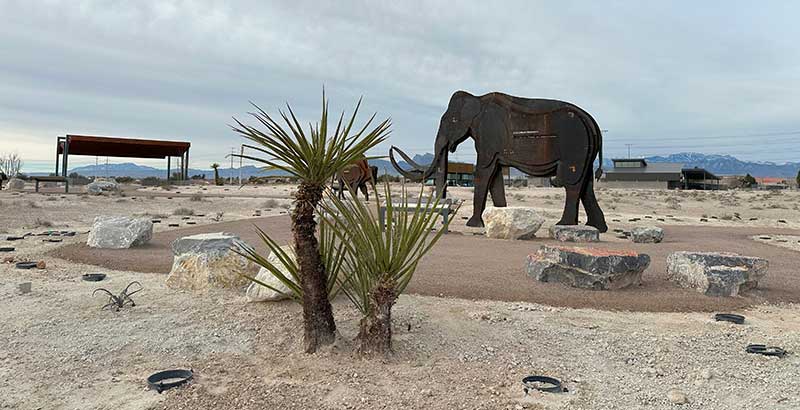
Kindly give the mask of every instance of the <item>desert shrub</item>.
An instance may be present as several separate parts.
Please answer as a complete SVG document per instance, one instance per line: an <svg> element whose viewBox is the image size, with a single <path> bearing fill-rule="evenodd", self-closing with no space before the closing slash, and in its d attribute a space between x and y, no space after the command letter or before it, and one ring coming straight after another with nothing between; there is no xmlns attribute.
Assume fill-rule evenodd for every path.
<svg viewBox="0 0 800 410"><path fill-rule="evenodd" d="M671 196L665 200L666 205L668 209L678 210L681 209L681 205L680 200L676 197Z"/></svg>
<svg viewBox="0 0 800 410"><path fill-rule="evenodd" d="M204 196L201 194L193 194L190 198L189 200L192 202L200 202L204 201Z"/></svg>
<svg viewBox="0 0 800 410"><path fill-rule="evenodd" d="M126 176L122 176L124 177L116 177L115 180L117 183L124 184L128 184L132 183L136 181L134 178Z"/></svg>
<svg viewBox="0 0 800 410"><path fill-rule="evenodd" d="M266 209L276 208L279 206L279 202L277 200L273 199L269 199L263 202L262 204L262 208L268 208Z"/></svg>
<svg viewBox="0 0 800 410"><path fill-rule="evenodd" d="M48 196L45 200L49 202L56 201L58 200L58 198L53 196Z"/></svg>
<svg viewBox="0 0 800 410"><path fill-rule="evenodd" d="M33 201L27 201L26 203L27 207L34 209L37 209L42 207L37 203L38 202Z"/></svg>
<svg viewBox="0 0 800 410"><path fill-rule="evenodd" d="M159 186L165 183L166 181L160 178L150 176L152 177L147 177L140 180L141 185L146 186Z"/></svg>
<svg viewBox="0 0 800 410"><path fill-rule="evenodd" d="M186 208L184 207L180 207L182 208L178 208L173 211L173 215L180 216L191 216L195 213L193 209Z"/></svg>
<svg viewBox="0 0 800 410"><path fill-rule="evenodd" d="M524 195L520 194L515 194L513 197L514 199L518 201L523 202L527 199L526 198Z"/></svg>
<svg viewBox="0 0 800 410"><path fill-rule="evenodd" d="M92 182L92 179L74 172L67 175L70 180L70 184L73 185L87 185Z"/></svg>

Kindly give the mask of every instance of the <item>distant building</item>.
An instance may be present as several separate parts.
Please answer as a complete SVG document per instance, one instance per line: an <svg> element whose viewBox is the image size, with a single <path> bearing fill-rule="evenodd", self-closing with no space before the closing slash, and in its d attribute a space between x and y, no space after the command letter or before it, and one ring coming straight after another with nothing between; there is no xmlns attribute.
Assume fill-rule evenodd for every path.
<svg viewBox="0 0 800 410"><path fill-rule="evenodd" d="M679 163L648 163L644 158L634 158L630 159L612 159L613 163L613 168L605 171L605 176L602 181L604 187L634 188L674 189L681 186L683 164Z"/></svg>
<svg viewBox="0 0 800 410"><path fill-rule="evenodd" d="M693 168L686 168L682 169L682 183L681 188L685 189L706 190L719 190L721 186L720 182L721 178L702 168L695 167Z"/></svg>
<svg viewBox="0 0 800 410"><path fill-rule="evenodd" d="M762 177L755 177L756 183L755 188L769 190L777 190L786 189L790 188L790 185L786 178Z"/></svg>

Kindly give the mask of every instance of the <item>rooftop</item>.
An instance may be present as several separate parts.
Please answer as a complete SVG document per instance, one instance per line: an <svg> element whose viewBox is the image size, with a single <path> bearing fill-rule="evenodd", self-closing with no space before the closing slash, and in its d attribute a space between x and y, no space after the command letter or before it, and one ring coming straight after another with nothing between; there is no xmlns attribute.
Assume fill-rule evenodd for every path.
<svg viewBox="0 0 800 410"><path fill-rule="evenodd" d="M114 137L75 135L67 135L69 140L68 155L83 155L140 158L156 158L179 157L185 154L189 149L191 144L187 142L152 140ZM64 140L58 142L58 153L62 154L64 150Z"/></svg>

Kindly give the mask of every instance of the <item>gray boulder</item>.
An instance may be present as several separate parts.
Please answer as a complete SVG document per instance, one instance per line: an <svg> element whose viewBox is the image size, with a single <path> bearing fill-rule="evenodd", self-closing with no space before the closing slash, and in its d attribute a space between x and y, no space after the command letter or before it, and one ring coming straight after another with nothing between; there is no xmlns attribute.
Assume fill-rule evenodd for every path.
<svg viewBox="0 0 800 410"><path fill-rule="evenodd" d="M659 243L663 240L664 236L664 232L662 228L654 226L646 226L642 227L636 227L631 230L631 235L633 242L638 243Z"/></svg>
<svg viewBox="0 0 800 410"><path fill-rule="evenodd" d="M483 212L482 217L484 221L486 232L486 236L490 238L503 239L521 240L533 238L544 222L545 219L532 208L528 207L490 207Z"/></svg>
<svg viewBox="0 0 800 410"><path fill-rule="evenodd" d="M104 216L100 216L95 218L87 240L87 245L94 248L124 249L147 243L152 238L153 224L148 218L137 218Z"/></svg>
<svg viewBox="0 0 800 410"><path fill-rule="evenodd" d="M736 296L740 293L757 287L759 280L766 275L769 265L768 261L762 258L745 256L731 253L699 252L674 252L667 257L667 272L669 279L682 287L694 289L709 296Z"/></svg>
<svg viewBox="0 0 800 410"><path fill-rule="evenodd" d="M650 259L649 255L623 250L610 250L595 248L585 248L561 246L542 246L537 253L528 256L526 270L528 275L542 282L559 282L574 287L593 290L613 290L640 284L643 271L649 266Z"/></svg>
<svg viewBox="0 0 800 410"><path fill-rule="evenodd" d="M100 195L106 193L114 193L119 191L119 187L117 183L112 181L106 180L97 180L87 185L86 189L88 193L95 195Z"/></svg>
<svg viewBox="0 0 800 410"><path fill-rule="evenodd" d="M561 242L599 242L599 231L595 228L591 226L577 225L552 225L549 230L550 237Z"/></svg>
<svg viewBox="0 0 800 410"><path fill-rule="evenodd" d="M10 178L6 183L5 188L6 190L13 191L20 191L24 190L25 185L25 181L21 179L17 178Z"/></svg>
<svg viewBox="0 0 800 410"><path fill-rule="evenodd" d="M246 295L249 302L276 301L284 300L289 298L290 290L286 285L275 277L268 269L261 267L255 278L281 292L278 292L254 282L250 283L246 291ZM284 276L291 279L292 276L287 266L283 264L275 253L271 253L266 260L281 271ZM293 262L297 260L292 246L286 245L281 248Z"/></svg>
<svg viewBox="0 0 800 410"><path fill-rule="evenodd" d="M174 256L173 266L166 280L167 287L200 291L205 291L211 288L242 288L250 282L245 276L252 277L258 272L257 266L244 257L235 252L234 249L244 249L250 247L234 235L220 232L194 235L176 239L172 244L172 248Z"/></svg>

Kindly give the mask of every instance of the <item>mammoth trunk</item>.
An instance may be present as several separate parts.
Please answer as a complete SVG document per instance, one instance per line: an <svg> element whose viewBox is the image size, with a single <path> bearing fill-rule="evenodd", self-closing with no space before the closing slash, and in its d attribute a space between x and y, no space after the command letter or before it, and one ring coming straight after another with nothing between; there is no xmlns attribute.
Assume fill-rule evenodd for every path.
<svg viewBox="0 0 800 410"><path fill-rule="evenodd" d="M367 314L361 319L359 332L357 339L359 345L358 352L363 355L388 355L391 351L391 340L392 336L391 321L391 309L397 297L395 289L394 283L382 281L375 285L370 292L370 302L371 308Z"/></svg>
<svg viewBox="0 0 800 410"><path fill-rule="evenodd" d="M446 149L440 154L438 154L431 165L432 167L436 166L435 179L435 183L436 191L437 195L441 198L446 198L447 182L448 153Z"/></svg>

